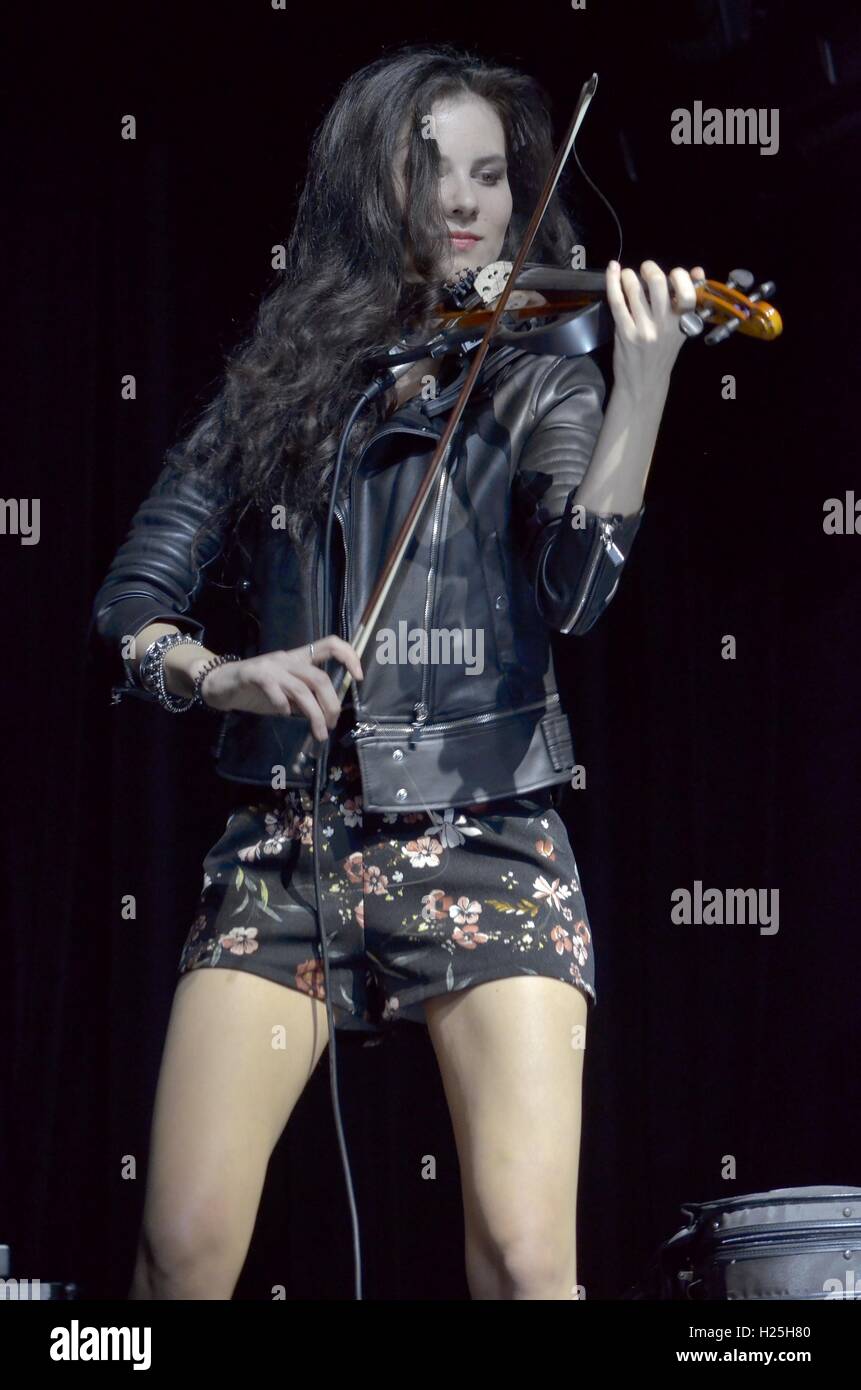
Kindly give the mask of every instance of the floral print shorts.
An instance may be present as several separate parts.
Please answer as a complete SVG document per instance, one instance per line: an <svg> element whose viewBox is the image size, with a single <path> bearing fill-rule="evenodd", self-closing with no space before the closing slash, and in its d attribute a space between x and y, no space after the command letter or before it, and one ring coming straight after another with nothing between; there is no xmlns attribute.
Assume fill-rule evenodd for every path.
<svg viewBox="0 0 861 1390"><path fill-rule="evenodd" d="M591 933L572 848L548 787L524 796L436 811L374 814L363 810L360 771L353 752L334 750L320 809L320 867L335 1026L380 1035L397 1019L425 1023L422 1000L490 980L520 975L539 975L559 979L596 1001ZM224 967L258 974L325 1001L324 971L317 929L312 832L313 795L308 789L262 790L253 804L240 804L229 817L223 835L206 855L201 900L180 957L179 974L200 967Z"/></svg>

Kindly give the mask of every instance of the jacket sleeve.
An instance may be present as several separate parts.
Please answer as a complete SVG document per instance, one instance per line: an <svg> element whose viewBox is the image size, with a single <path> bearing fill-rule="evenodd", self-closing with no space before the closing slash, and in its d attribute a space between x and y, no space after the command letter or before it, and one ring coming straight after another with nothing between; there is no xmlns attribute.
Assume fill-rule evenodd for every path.
<svg viewBox="0 0 861 1390"><path fill-rule="evenodd" d="M113 686L113 704L129 693L157 704L157 699L140 685L122 654L122 644L152 622L163 621L202 640L204 627L187 613L204 586L206 569L223 550L225 528L208 532L201 540L196 564L192 559L192 541L198 528L211 516L218 499L209 496L197 478L181 473L168 462L162 469L154 485L134 515L126 539L118 549L93 602L88 632L88 642L95 636L115 654L117 674L123 671L124 683Z"/></svg>
<svg viewBox="0 0 861 1390"><path fill-rule="evenodd" d="M617 513L597 514L576 503L576 492L588 468L602 423L606 389L603 375L592 357L555 358L537 386L533 403L533 426L522 450L514 483L515 500L524 556L539 612L548 626L565 634L584 635L597 621L614 594L646 507L628 516Z"/></svg>

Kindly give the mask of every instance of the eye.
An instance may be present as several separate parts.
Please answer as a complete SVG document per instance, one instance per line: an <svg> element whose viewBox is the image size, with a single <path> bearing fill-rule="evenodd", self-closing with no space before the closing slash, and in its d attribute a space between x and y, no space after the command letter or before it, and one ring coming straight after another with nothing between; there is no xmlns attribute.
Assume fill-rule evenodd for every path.
<svg viewBox="0 0 861 1390"><path fill-rule="evenodd" d="M501 174L490 171L486 171L480 176L483 181L491 185L499 183L502 178Z"/></svg>

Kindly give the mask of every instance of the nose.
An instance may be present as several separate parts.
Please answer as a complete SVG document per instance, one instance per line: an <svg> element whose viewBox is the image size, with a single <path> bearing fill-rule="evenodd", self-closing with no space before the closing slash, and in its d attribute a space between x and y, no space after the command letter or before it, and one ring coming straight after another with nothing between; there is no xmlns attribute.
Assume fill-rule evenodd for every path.
<svg viewBox="0 0 861 1390"><path fill-rule="evenodd" d="M443 180L442 197L443 206L447 215L451 217L458 217L464 220L474 217L478 205L475 192L467 176L450 172Z"/></svg>

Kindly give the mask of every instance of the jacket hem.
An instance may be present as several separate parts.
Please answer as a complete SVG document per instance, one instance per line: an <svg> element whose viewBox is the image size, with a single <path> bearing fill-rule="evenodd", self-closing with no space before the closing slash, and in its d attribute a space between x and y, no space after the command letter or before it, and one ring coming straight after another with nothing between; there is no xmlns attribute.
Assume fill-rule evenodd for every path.
<svg viewBox="0 0 861 1390"><path fill-rule="evenodd" d="M395 812L445 808L524 795L539 788L570 780L575 767L570 727L564 711L556 710L521 713L494 724L424 732L411 743L409 736L379 732L359 738L356 743L363 787L363 807L371 811ZM506 756L499 757L502 738Z"/></svg>
<svg viewBox="0 0 861 1390"><path fill-rule="evenodd" d="M572 736L567 716L559 706L508 712L484 726L467 720L461 728L426 729L411 741L410 732L386 731L384 724L356 739L350 751L357 755L363 786L363 807L369 811L394 812L439 809L526 795L543 787L570 781L575 766ZM306 770L298 765L297 757L308 731L307 720L294 716L227 715L214 749L216 775L230 782L272 787L274 770L279 769L282 785L299 789L313 786L315 762L310 759Z"/></svg>

